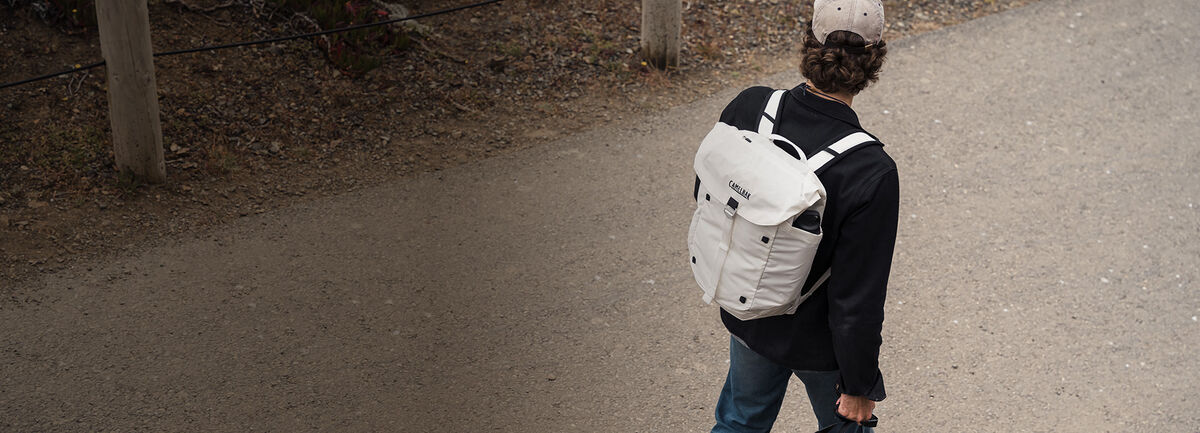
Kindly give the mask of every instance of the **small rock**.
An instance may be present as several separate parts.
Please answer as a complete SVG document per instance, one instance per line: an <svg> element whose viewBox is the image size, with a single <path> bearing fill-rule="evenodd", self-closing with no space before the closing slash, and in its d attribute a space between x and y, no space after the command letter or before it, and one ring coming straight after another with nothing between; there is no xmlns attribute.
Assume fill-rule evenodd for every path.
<svg viewBox="0 0 1200 433"><path fill-rule="evenodd" d="M0 227L7 227L10 223L10 218L7 216L0 216Z"/></svg>
<svg viewBox="0 0 1200 433"><path fill-rule="evenodd" d="M380 4L388 13L389 18L401 18L408 17L410 13L408 9L404 6L402 4L390 2L383 2ZM401 25L420 34L427 34L432 30L429 26L420 23L416 20L408 20L399 22Z"/></svg>
<svg viewBox="0 0 1200 433"><path fill-rule="evenodd" d="M508 63L508 58L505 56L497 56L499 57L494 57L488 61L487 66L491 70L496 73L500 73L504 71Z"/></svg>
<svg viewBox="0 0 1200 433"><path fill-rule="evenodd" d="M268 151L273 154L278 154L281 150L281 143L277 141L272 141L268 147Z"/></svg>

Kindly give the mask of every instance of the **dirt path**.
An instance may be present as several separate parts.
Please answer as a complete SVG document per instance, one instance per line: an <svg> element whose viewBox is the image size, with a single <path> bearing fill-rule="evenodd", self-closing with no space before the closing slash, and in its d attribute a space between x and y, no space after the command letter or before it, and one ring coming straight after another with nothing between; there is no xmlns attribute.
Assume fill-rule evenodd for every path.
<svg viewBox="0 0 1200 433"><path fill-rule="evenodd" d="M156 69L169 180L165 186L136 186L120 181L112 168L104 70L0 90L0 280L21 280L134 249L157 238L182 235L258 213L548 143L574 133L664 110L795 67L795 61L780 62L798 43L811 2L696 0L686 2L681 67L668 74L641 65L637 39L640 11L625 0L508 0L499 5L419 20L417 26L392 26L393 35L410 41L382 54L382 65L363 76L348 76L331 63L318 42L301 41L156 59ZM272 7L276 0L152 0L150 10L154 47L164 51L267 38L313 31L309 20ZM10 0L0 7L0 59L0 83L100 59L95 29L46 25L35 11L48 0ZM891 40L1016 7L1032 0L885 0L889 19L885 36ZM465 3L458 0L401 1L420 14ZM25 294L0 287L0 302L20 302ZM360 8L373 2L324 0L316 3Z"/></svg>
<svg viewBox="0 0 1200 433"><path fill-rule="evenodd" d="M394 183L249 217L205 234L168 240L141 255L47 276L24 287L30 302L0 311L0 430L372 431L665 432L706 430L724 369L727 340L713 309L702 304L683 257L690 188L689 156L721 107L739 89L731 89L656 117L581 133L548 145ZM865 125L884 138L902 170L902 223L889 298L883 364L890 397L878 408L885 431L1100 432L1200 430L1195 394L1200 346L1200 258L1200 151L1185 140L1200 133L1196 74L1200 15L1185 1L1050 1L897 42L880 85L854 101ZM778 426L781 431L813 431L802 393L792 392ZM799 77L782 73L766 80L775 87L794 84Z"/></svg>

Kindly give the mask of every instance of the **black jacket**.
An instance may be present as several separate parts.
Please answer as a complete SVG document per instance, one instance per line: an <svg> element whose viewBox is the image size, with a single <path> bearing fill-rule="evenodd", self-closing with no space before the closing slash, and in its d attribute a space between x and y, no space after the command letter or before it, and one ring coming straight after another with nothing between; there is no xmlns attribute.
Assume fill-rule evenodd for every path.
<svg viewBox="0 0 1200 433"><path fill-rule="evenodd" d="M899 196L896 165L879 144L862 145L834 162L819 176L828 193L823 225L824 234L807 284L811 284L832 265L831 277L794 314L742 321L721 310L721 318L728 330L756 352L793 370L841 371L841 392L878 401L886 396L878 363L886 290L897 229ZM788 138L811 156L829 144L849 134L862 130L855 112L848 106L816 96L802 85L792 89L784 96L776 133ZM753 87L742 92L722 112L720 121L744 130L755 131L767 99L773 90L766 87Z"/></svg>

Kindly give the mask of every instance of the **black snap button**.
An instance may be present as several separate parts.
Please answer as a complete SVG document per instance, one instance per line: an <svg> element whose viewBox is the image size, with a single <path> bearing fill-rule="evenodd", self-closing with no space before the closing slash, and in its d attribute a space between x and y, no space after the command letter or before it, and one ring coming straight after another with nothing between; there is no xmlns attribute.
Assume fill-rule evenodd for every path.
<svg viewBox="0 0 1200 433"><path fill-rule="evenodd" d="M710 199L710 195L708 194L706 194L706 201L709 201Z"/></svg>
<svg viewBox="0 0 1200 433"><path fill-rule="evenodd" d="M764 235L761 239L762 242L765 243L769 243L769 238L765 236Z"/></svg>
<svg viewBox="0 0 1200 433"><path fill-rule="evenodd" d="M696 263L696 259L693 255L691 258L691 262L694 264Z"/></svg>
<svg viewBox="0 0 1200 433"><path fill-rule="evenodd" d="M744 296L740 296L742 297L739 297L739 302L744 304L745 302L746 304L746 298Z"/></svg>

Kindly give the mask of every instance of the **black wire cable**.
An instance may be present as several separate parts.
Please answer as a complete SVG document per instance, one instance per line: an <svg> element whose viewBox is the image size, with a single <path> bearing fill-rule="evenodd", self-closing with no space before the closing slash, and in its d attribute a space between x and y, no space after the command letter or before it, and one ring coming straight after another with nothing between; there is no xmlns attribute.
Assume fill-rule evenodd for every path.
<svg viewBox="0 0 1200 433"><path fill-rule="evenodd" d="M161 57L200 52L213 51L223 49L265 44L319 36L335 33L351 31L370 27L381 26L403 21L412 20L456 12L467 9L476 8L503 1L504 0L488 0L480 2L411 16L376 22L316 32L261 40L241 42L221 45L154 53L152 57ZM16 86L100 67L106 65L104 60L94 63L75 67L71 69L9 83L0 84L0 89Z"/></svg>
<svg viewBox="0 0 1200 433"><path fill-rule="evenodd" d="M53 78L59 76L91 69L106 65L104 61L103 61L81 66L60 72L52 73L40 76L0 85L0 89L6 88L43 80Z"/></svg>

